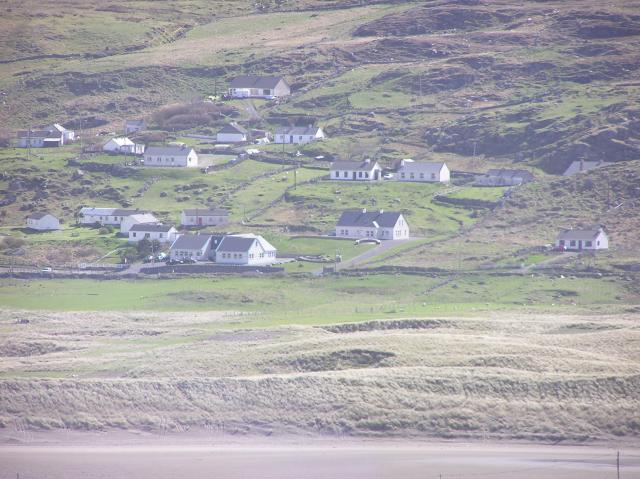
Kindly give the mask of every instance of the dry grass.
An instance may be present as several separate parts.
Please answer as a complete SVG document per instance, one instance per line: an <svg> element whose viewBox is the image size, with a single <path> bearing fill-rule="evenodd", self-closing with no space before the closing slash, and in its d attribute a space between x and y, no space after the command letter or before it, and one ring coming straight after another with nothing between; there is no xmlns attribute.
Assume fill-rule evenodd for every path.
<svg viewBox="0 0 640 479"><path fill-rule="evenodd" d="M155 430L202 426L240 433L300 432L330 434L516 438L541 440L635 438L640 431L637 413L640 403L640 329L637 315L593 317L530 315L501 315L421 321L412 320L374 321L351 327L286 327L267 329L238 329L242 316L226 313L166 314L88 313L2 313L0 421L7 428L147 428Z"/></svg>

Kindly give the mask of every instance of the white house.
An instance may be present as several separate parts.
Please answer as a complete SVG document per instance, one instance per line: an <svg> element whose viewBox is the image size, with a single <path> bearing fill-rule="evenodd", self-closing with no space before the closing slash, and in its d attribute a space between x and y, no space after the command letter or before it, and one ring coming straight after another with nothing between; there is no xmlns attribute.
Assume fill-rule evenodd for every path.
<svg viewBox="0 0 640 479"><path fill-rule="evenodd" d="M135 225L144 224L156 224L160 222L153 214L146 212L136 212L138 213L126 216L122 220L120 224L120 232L124 234L128 233L131 228Z"/></svg>
<svg viewBox="0 0 640 479"><path fill-rule="evenodd" d="M373 211L369 212L365 209L360 210L348 210L343 212L336 226L335 232L337 237L358 239L365 238L370 238L384 240L408 239L410 235L410 229L408 224L401 213L397 212Z"/></svg>
<svg viewBox="0 0 640 479"><path fill-rule="evenodd" d="M172 225L150 224L140 223L142 224L136 224L131 227L128 232L128 242L137 242L143 239L146 239L150 241L156 240L162 243L172 242L176 239L177 231Z"/></svg>
<svg viewBox="0 0 640 479"><path fill-rule="evenodd" d="M141 131L146 129L146 123L144 119L131 119L125 121L124 131L125 135L137 132L137 131Z"/></svg>
<svg viewBox="0 0 640 479"><path fill-rule="evenodd" d="M103 151L111 153L138 154L143 154L145 145L143 144L137 144L132 141L126 137L117 137L109 140L103 147Z"/></svg>
<svg viewBox="0 0 640 479"><path fill-rule="evenodd" d="M394 178L396 181L417 182L450 182L450 171L446 164L442 162L418 162L402 160L399 165Z"/></svg>
<svg viewBox="0 0 640 479"><path fill-rule="evenodd" d="M269 76L244 75L236 77L231 81L228 94L234 98L241 98L254 97L271 99L290 95L290 87L283 77Z"/></svg>
<svg viewBox="0 0 640 479"><path fill-rule="evenodd" d="M248 134L247 130L236 123L232 123L225 125L222 129L217 132L216 139L217 143L239 143L248 141Z"/></svg>
<svg viewBox="0 0 640 479"><path fill-rule="evenodd" d="M59 124L55 123L44 128L44 129L50 131L57 131L61 136L64 144L69 144L75 140L75 132L67 129Z"/></svg>
<svg viewBox="0 0 640 479"><path fill-rule="evenodd" d="M194 149L190 147L179 145L166 145L164 146L151 146L147 147L144 153L144 165L158 167L198 167L198 157Z"/></svg>
<svg viewBox="0 0 640 479"><path fill-rule="evenodd" d="M215 261L220 264L258 266L264 266L273 264L277 259L277 249L273 246L261 236L250 234L244 234L242 235L228 235L223 237L215 252Z"/></svg>
<svg viewBox="0 0 640 479"><path fill-rule="evenodd" d="M82 207L79 213L79 223L85 225L92 225L97 223L101 225L109 225L120 226L124 219L132 215L140 214L145 212L137 210L114 208L90 207Z"/></svg>
<svg viewBox="0 0 640 479"><path fill-rule="evenodd" d="M323 131L320 127L308 126L298 126L294 127L285 127L277 128L275 134L275 143L296 144L305 144L324 139L325 135Z"/></svg>
<svg viewBox="0 0 640 479"><path fill-rule="evenodd" d="M44 129L40 130L35 130L17 131L18 147L23 148L28 148L59 147L64 145L64 137L60 132L54 129L50 130Z"/></svg>
<svg viewBox="0 0 640 479"><path fill-rule="evenodd" d="M351 161L334 161L331 166L330 171L330 179L334 180L349 181L378 181L382 179L382 169L377 162L367 159L361 162Z"/></svg>
<svg viewBox="0 0 640 479"><path fill-rule="evenodd" d="M211 235L198 235L184 234L177 237L170 247L170 259L177 260L191 259L197 261L208 261L211 253L212 237Z"/></svg>
<svg viewBox="0 0 640 479"><path fill-rule="evenodd" d="M36 212L29 215L26 220L26 226L31 229L40 231L59 230L60 228L60 224L58 218L48 213L44 212Z"/></svg>
<svg viewBox="0 0 640 479"><path fill-rule="evenodd" d="M182 211L181 218L181 226L215 226L227 224L229 221L229 211L221 209L195 208L193 209L187 209Z"/></svg>
<svg viewBox="0 0 640 479"><path fill-rule="evenodd" d="M608 236L601 227L596 227L587 229L571 229L563 231L557 236L556 243L556 248L562 251L568 250L575 251L593 250L608 249L609 245Z"/></svg>

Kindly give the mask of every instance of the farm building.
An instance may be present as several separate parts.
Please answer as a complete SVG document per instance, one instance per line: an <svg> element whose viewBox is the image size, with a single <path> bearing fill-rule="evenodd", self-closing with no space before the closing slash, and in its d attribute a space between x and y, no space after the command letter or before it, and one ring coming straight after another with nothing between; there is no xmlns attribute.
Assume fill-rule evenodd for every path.
<svg viewBox="0 0 640 479"><path fill-rule="evenodd" d="M229 221L229 211L222 209L194 208L196 209L187 209L182 211L181 218L181 226L215 226L227 224Z"/></svg>
<svg viewBox="0 0 640 479"><path fill-rule="evenodd" d="M382 210L376 211L363 210L348 210L343 212L336 226L335 233L337 237L357 239L366 238L385 240L408 239L410 235L410 231L409 226L401 213L397 212L386 212Z"/></svg>
<svg viewBox="0 0 640 479"><path fill-rule="evenodd" d="M147 239L150 241L156 240L162 243L172 242L176 239L177 231L174 226L159 224L148 224L142 223L133 225L128 231L129 242L137 242L143 239Z"/></svg>
<svg viewBox="0 0 640 479"><path fill-rule="evenodd" d="M140 214L145 212L137 210L114 208L92 207L82 207L79 213L79 223L83 225L93 225L95 224L120 226L123 221L130 216Z"/></svg>
<svg viewBox="0 0 640 479"><path fill-rule="evenodd" d="M184 234L177 237L170 247L170 259L177 260L191 259L197 261L206 261L210 258L212 243L212 235L198 235Z"/></svg>
<svg viewBox="0 0 640 479"><path fill-rule="evenodd" d="M607 165L609 163L602 161L594 161L576 160L578 161L573 161L567 169L563 174L563 176L571 176L580 173L596 169Z"/></svg>
<svg viewBox="0 0 640 479"><path fill-rule="evenodd" d="M230 83L228 95L234 98L241 98L254 97L271 99L290 95L290 87L282 77L268 76L242 75L234 78Z"/></svg>
<svg viewBox="0 0 640 479"><path fill-rule="evenodd" d="M75 133L56 123L37 129L22 130L17 132L18 147L22 148L26 148L30 147L34 148L47 147L59 147L72 142L75 138Z"/></svg>
<svg viewBox="0 0 640 479"><path fill-rule="evenodd" d="M378 181L382 179L382 169L376 161L367 159L363 161L334 161L331 166L330 171L330 179L334 180L349 181Z"/></svg>
<svg viewBox="0 0 640 479"><path fill-rule="evenodd" d="M144 155L144 162L145 166L164 167L198 167L198 158L197 154L193 148L181 145L166 145L164 146L150 146L146 148Z"/></svg>
<svg viewBox="0 0 640 479"><path fill-rule="evenodd" d="M297 126L295 127L282 127L276 129L274 142L280 144L305 144L324 139L325 137L323 130L319 127L309 126Z"/></svg>
<svg viewBox="0 0 640 479"><path fill-rule="evenodd" d="M48 213L44 212L34 212L28 216L26 220L26 224L27 228L39 231L60 230L60 224L58 218Z"/></svg>
<svg viewBox="0 0 640 479"><path fill-rule="evenodd" d="M127 135L138 131L142 131L146 129L146 123L144 119L131 119L125 121L124 134Z"/></svg>
<svg viewBox="0 0 640 479"><path fill-rule="evenodd" d="M120 232L125 235L134 225L145 224L156 224L160 222L153 214L146 212L138 212L138 213L127 216L121 221L120 228Z"/></svg>
<svg viewBox="0 0 640 479"><path fill-rule="evenodd" d="M261 236L250 234L244 235L228 235L223 237L215 253L215 263L235 265L264 266L273 264L276 261L277 251L272 245Z"/></svg>
<svg viewBox="0 0 640 479"><path fill-rule="evenodd" d="M136 144L127 137L116 137L111 139L104 145L102 149L107 152L112 153L137 154L144 154L144 144Z"/></svg>
<svg viewBox="0 0 640 479"><path fill-rule="evenodd" d="M490 169L485 175L477 176L474 182L474 186L486 186L490 187L509 186L517 186L528 183L534 180L534 177L532 173L526 170L518 169Z"/></svg>
<svg viewBox="0 0 640 479"><path fill-rule="evenodd" d="M556 249L563 251L567 250L572 251L597 250L604 249L608 249L609 245L608 237L602 227L593 227L585 229L571 229L563 231L557 236L556 243Z"/></svg>
<svg viewBox="0 0 640 479"><path fill-rule="evenodd" d="M216 139L217 143L240 143L248 141L249 137L247 130L241 126L236 123L232 123L225 125L222 129L217 132Z"/></svg>
<svg viewBox="0 0 640 479"><path fill-rule="evenodd" d="M402 160L397 169L394 179L397 181L420 182L450 182L450 171L446 164L442 162L418 162Z"/></svg>

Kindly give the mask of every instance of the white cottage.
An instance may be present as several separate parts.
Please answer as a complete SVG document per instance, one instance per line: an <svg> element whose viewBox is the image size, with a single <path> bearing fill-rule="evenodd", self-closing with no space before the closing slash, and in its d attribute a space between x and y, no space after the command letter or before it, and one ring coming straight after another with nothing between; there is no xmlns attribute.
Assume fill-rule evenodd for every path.
<svg viewBox="0 0 640 479"><path fill-rule="evenodd" d="M196 235L184 234L177 237L170 247L170 258L173 260L178 260L191 259L197 261L208 261L211 253L212 239L212 235Z"/></svg>
<svg viewBox="0 0 640 479"><path fill-rule="evenodd" d="M237 98L242 98L253 97L271 99L290 95L290 87L283 77L269 76L243 75L233 78L230 84L228 93L230 97Z"/></svg>
<svg viewBox="0 0 640 479"><path fill-rule="evenodd" d="M227 224L229 221L229 211L221 209L195 208L193 209L187 209L182 211L181 218L181 226L217 226Z"/></svg>
<svg viewBox="0 0 640 479"><path fill-rule="evenodd" d="M247 130L241 126L236 123L231 123L226 125L220 130L218 132L216 136L216 141L219 143L238 143L247 142L249 138Z"/></svg>
<svg viewBox="0 0 640 479"><path fill-rule="evenodd" d="M103 147L103 151L111 153L136 154L144 154L144 145L135 143L126 137L117 137L109 140Z"/></svg>
<svg viewBox="0 0 640 479"><path fill-rule="evenodd" d="M450 182L450 171L446 164L442 162L417 162L406 160L401 160L394 178L396 181L415 182Z"/></svg>
<svg viewBox="0 0 640 479"><path fill-rule="evenodd" d="M223 237L215 252L215 262L221 264L255 266L265 266L270 265L277 261L277 249L261 236L250 234L243 235L228 235Z"/></svg>
<svg viewBox="0 0 640 479"><path fill-rule="evenodd" d="M90 207L82 207L79 213L79 223L85 225L93 225L95 224L120 226L123 221L129 216L144 213L143 211L137 210L114 208Z"/></svg>
<svg viewBox="0 0 640 479"><path fill-rule="evenodd" d="M308 126L298 126L294 127L285 127L277 128L275 134L275 143L282 144L305 144L325 139L325 135L323 131L320 127Z"/></svg>
<svg viewBox="0 0 640 479"><path fill-rule="evenodd" d="M193 148L181 145L166 145L164 146L150 146L146 148L144 155L144 165L156 167L198 167L198 158L197 154Z"/></svg>
<svg viewBox="0 0 640 479"><path fill-rule="evenodd" d="M156 240L162 243L167 243L172 242L176 239L177 231L172 225L152 224L142 224L136 224L131 227L128 232L128 238L129 242L137 242L146 239L150 241Z"/></svg>
<svg viewBox="0 0 640 479"><path fill-rule="evenodd" d="M124 217L120 224L120 232L123 234L127 234L131 228L135 225L144 224L156 224L160 222L153 214L146 212L138 212L138 213L130 215Z"/></svg>
<svg viewBox="0 0 640 479"><path fill-rule="evenodd" d="M382 169L377 162L367 159L359 162L353 161L334 161L331 166L330 171L330 179L344 181L380 181L382 178Z"/></svg>
<svg viewBox="0 0 640 479"><path fill-rule="evenodd" d="M411 236L409 226L401 213L397 212L373 211L363 210L348 210L343 212L336 226L335 233L337 237L357 239L368 238L383 240L390 240L407 239Z"/></svg>
<svg viewBox="0 0 640 479"><path fill-rule="evenodd" d="M584 229L571 229L561 232L556 239L556 249L563 251L576 251L593 250L608 249L609 245L608 237L603 228L599 227Z"/></svg>
<svg viewBox="0 0 640 479"><path fill-rule="evenodd" d="M29 215L26 220L26 224L27 228L39 231L60 230L60 224L58 218L48 213L44 212L36 212Z"/></svg>

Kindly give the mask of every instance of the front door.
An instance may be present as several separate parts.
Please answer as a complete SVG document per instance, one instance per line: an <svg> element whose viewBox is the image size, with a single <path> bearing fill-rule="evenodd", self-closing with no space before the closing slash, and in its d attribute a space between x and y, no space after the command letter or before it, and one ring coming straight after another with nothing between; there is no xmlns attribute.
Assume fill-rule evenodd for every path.
<svg viewBox="0 0 640 479"><path fill-rule="evenodd" d="M578 250L582 250L583 243L582 240L579 240L578 243Z"/></svg>
<svg viewBox="0 0 640 479"><path fill-rule="evenodd" d="M202 217L198 217L198 224L200 227L203 223L203 221Z"/></svg>
<svg viewBox="0 0 640 479"><path fill-rule="evenodd" d="M353 175L353 180L356 180L356 173L354 170Z"/></svg>

